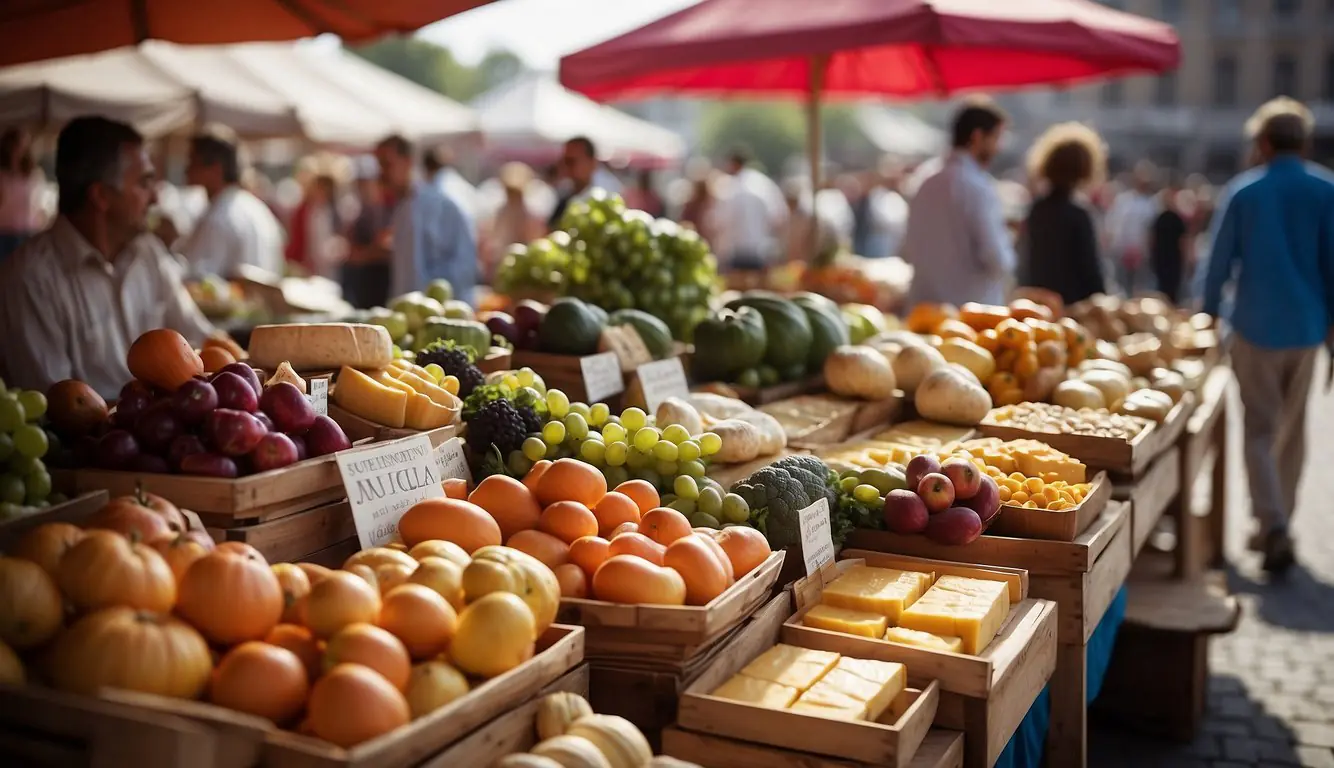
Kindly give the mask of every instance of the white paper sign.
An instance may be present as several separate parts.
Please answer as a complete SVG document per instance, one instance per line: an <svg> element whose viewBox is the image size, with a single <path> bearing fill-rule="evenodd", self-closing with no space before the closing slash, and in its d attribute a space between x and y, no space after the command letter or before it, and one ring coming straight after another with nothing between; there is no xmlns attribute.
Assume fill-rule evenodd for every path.
<svg viewBox="0 0 1334 768"><path fill-rule="evenodd" d="M618 356L612 351L580 358L580 366L588 403L598 402L624 392L624 380Z"/></svg>
<svg viewBox="0 0 1334 768"><path fill-rule="evenodd" d="M387 544L395 535L399 519L412 505L425 500L445 497L429 435L421 434L410 437L341 452L335 456L351 508L362 549Z"/></svg>
<svg viewBox="0 0 1334 768"><path fill-rule="evenodd" d="M442 482L446 479L456 479L471 480L471 473L465 453L463 440L459 437L454 437L435 448L435 460L438 473Z"/></svg>
<svg viewBox="0 0 1334 768"><path fill-rule="evenodd" d="M686 398L689 394L688 384L684 368L679 357L671 357L666 359L645 364L638 367L637 373L647 408L647 413L654 414L662 402L671 397Z"/></svg>
<svg viewBox="0 0 1334 768"><path fill-rule="evenodd" d="M327 415L328 411L328 398L329 380L326 378L315 378L308 381L308 386L309 392L306 397L311 404L318 415Z"/></svg>
<svg viewBox="0 0 1334 768"><path fill-rule="evenodd" d="M835 555L830 522L830 511L827 499L821 498L815 503L799 511L802 542L802 552L808 577L815 574L822 566L833 561Z"/></svg>

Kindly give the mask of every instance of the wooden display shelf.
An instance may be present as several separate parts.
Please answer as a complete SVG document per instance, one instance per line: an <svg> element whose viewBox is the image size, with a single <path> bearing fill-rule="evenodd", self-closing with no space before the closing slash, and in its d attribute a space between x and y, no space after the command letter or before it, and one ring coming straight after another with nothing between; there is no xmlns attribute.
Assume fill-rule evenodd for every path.
<svg viewBox="0 0 1334 768"><path fill-rule="evenodd" d="M1002 425L991 421L989 416L977 427L982 437L993 437L1005 440L1017 440L1030 439L1046 443L1051 447L1085 463L1090 469L1103 470L1113 473L1134 476L1144 469L1154 456L1158 443L1155 433L1159 425L1151 423L1129 440L1080 434L1037 432Z"/></svg>
<svg viewBox="0 0 1334 768"><path fill-rule="evenodd" d="M454 423L430 430L417 430L405 428L396 428L379 424L347 411L330 400L328 407L328 414L344 431L351 441L369 440L373 442L382 442L425 434L429 435L433 448L462 433L462 422L457 417Z"/></svg>
<svg viewBox="0 0 1334 768"><path fill-rule="evenodd" d="M86 492L68 500L33 513L13 518L0 522L0 552L5 551L25 533L33 528L49 522L65 522L76 523L92 514L108 503L110 496L104 489Z"/></svg>
<svg viewBox="0 0 1334 768"><path fill-rule="evenodd" d="M513 351L507 348L492 346L486 355L476 362L477 367L485 374L512 369Z"/></svg>
<svg viewBox="0 0 1334 768"><path fill-rule="evenodd" d="M751 461L737 464L710 464L707 469L708 476L716 481L726 489L757 471L772 464L785 457L798 452L786 448L773 455L759 457Z"/></svg>
<svg viewBox="0 0 1334 768"><path fill-rule="evenodd" d="M1179 493L1181 481L1181 451L1173 446L1157 458L1137 482L1123 481L1116 483L1112 492L1113 498L1128 503L1131 511L1132 551L1137 556L1157 526L1162 516Z"/></svg>
<svg viewBox="0 0 1334 768"><path fill-rule="evenodd" d="M726 384L736 392L739 399L753 406L758 406L790 398L795 396L820 392L825 389L825 382L822 375L817 375L802 380L782 383L766 387L744 387L734 384Z"/></svg>
<svg viewBox="0 0 1334 768"><path fill-rule="evenodd" d="M1000 512L986 531L991 534L1020 538L1041 539L1071 542L1076 540L1103 512L1114 491L1106 472L1099 472L1094 476L1089 492L1079 505L1071 509L1057 510L1030 508L1004 503Z"/></svg>
<svg viewBox="0 0 1334 768"><path fill-rule="evenodd" d="M845 398L831 394L802 395L761 405L759 410L775 414L794 401L802 403L801 409L829 413L827 420L794 433L787 433L789 445L798 446L824 446L843 442L860 433L882 430L897 421L902 416L905 397L903 391L897 391L891 398L875 401L865 401Z"/></svg>
<svg viewBox="0 0 1334 768"><path fill-rule="evenodd" d="M1176 446L1179 439L1184 432L1198 401L1194 392L1186 392L1180 401L1175 404L1166 417L1156 428L1154 438L1155 442L1153 457L1156 458L1168 450Z"/></svg>
<svg viewBox="0 0 1334 768"><path fill-rule="evenodd" d="M1199 403L1180 438L1180 477L1177 501L1169 507L1177 523L1177 545L1175 553L1175 572L1178 577L1193 578L1224 564L1225 529L1229 479L1228 464L1230 390L1233 374L1229 366L1220 364L1211 371L1198 391ZM1198 509L1198 481L1206 465L1212 463L1212 474L1209 509Z"/></svg>
<svg viewBox="0 0 1334 768"><path fill-rule="evenodd" d="M345 499L263 522L230 528L207 528L208 532L217 542L240 541L255 547L270 563L302 561L350 539L356 542L357 532L349 503ZM342 560L338 560L337 566L341 566Z"/></svg>
<svg viewBox="0 0 1334 768"><path fill-rule="evenodd" d="M829 758L809 752L789 751L738 740L689 731L674 727L663 730L663 754L703 765L733 768L881 768L895 764L885 762L865 763ZM959 768L963 765L964 735L955 731L932 728L926 735L906 768Z"/></svg>

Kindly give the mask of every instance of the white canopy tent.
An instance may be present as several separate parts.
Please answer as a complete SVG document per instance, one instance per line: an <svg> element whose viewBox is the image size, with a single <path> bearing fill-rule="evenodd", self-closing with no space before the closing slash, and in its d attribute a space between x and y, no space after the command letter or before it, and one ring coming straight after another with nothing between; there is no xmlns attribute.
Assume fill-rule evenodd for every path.
<svg viewBox="0 0 1334 768"><path fill-rule="evenodd" d="M582 135L592 140L603 160L611 162L648 163L680 160L686 153L685 141L676 133L588 99L561 86L551 74L532 73L517 78L479 96L470 105L476 110L481 131L488 147L498 153L528 157L554 157L569 138Z"/></svg>
<svg viewBox="0 0 1334 768"><path fill-rule="evenodd" d="M870 104L861 104L856 111L856 120L863 133L880 151L908 158L924 158L939 155L948 145L947 134L909 111Z"/></svg>

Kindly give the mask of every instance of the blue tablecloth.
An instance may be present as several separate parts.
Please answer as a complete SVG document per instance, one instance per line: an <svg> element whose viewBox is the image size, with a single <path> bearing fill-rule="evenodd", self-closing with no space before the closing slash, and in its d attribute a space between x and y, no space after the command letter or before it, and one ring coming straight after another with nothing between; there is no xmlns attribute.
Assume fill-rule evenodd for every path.
<svg viewBox="0 0 1334 768"><path fill-rule="evenodd" d="M1042 763L1050 720L1049 686L1041 692L996 763L996 768L1038 768ZM1114 599L1088 641L1086 648L1087 662L1087 702L1092 703L1099 693L1110 662L1118 631L1124 620L1128 589L1123 586Z"/></svg>

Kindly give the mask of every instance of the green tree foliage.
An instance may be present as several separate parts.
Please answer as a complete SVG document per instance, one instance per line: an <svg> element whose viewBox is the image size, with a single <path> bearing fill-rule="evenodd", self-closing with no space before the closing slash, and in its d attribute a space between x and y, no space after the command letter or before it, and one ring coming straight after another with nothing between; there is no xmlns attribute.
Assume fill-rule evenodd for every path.
<svg viewBox="0 0 1334 768"><path fill-rule="evenodd" d="M413 37L388 37L368 44L349 48L350 51L375 64L457 101L467 102L489 89L519 74L523 68L521 60L513 53L506 51L492 51L474 68L458 62L448 49L425 40Z"/></svg>
<svg viewBox="0 0 1334 768"><path fill-rule="evenodd" d="M702 113L700 133L701 150L710 157L721 158L738 146L747 147L762 170L772 175L782 176L791 158L805 158L808 138L805 105L791 102L719 101L708 104ZM846 105L826 105L821 109L824 157L850 168L865 167L874 162L876 153L857 125L854 108Z"/></svg>

